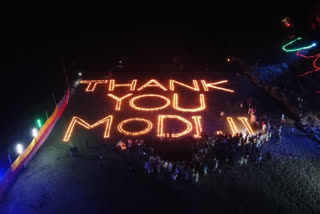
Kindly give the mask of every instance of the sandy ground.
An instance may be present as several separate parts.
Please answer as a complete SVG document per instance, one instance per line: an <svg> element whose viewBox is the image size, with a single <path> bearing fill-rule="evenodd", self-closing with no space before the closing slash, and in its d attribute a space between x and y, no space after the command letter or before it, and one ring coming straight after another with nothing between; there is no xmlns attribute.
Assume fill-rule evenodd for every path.
<svg viewBox="0 0 320 214"><path fill-rule="evenodd" d="M270 150L273 158L269 162L264 161L260 169L252 163L245 167L223 168L221 175L212 173L205 177L201 177L198 185L186 184L182 182L173 183L164 172L157 176L148 176L143 169L142 163L133 158L121 153L116 153L111 146L100 147L102 128L90 133L79 129L69 144L62 143L62 138L72 115L86 116L85 110L90 109L91 122L107 114L110 109L104 109L102 105L106 100L100 101L95 95L103 95L103 91L83 100L85 95L79 93L73 96L68 107L44 145L19 177L5 199L0 205L0 213L12 214L21 213L145 213L206 213L210 212L225 213L320 213L320 171L319 146L298 131L294 135L290 135L288 131L289 127L284 128L282 144L268 143L263 149L263 153ZM250 94L259 98L258 106L262 106L277 117L282 111L279 107L270 101L244 77L235 77L230 80L232 86L238 90L240 94ZM225 98L216 93L209 106L218 106L215 110L203 114L212 116L207 119L222 128L228 128L223 120L219 120L218 112L223 108L232 113L237 113L239 108L235 108L232 104L220 104ZM79 158L72 158L69 153L69 147L71 143L78 146L79 152ZM103 164L99 166L98 155L102 151L104 159ZM216 130L215 126L207 121L206 128ZM109 142L118 140L116 133ZM134 171L127 170L129 165L133 165Z"/></svg>

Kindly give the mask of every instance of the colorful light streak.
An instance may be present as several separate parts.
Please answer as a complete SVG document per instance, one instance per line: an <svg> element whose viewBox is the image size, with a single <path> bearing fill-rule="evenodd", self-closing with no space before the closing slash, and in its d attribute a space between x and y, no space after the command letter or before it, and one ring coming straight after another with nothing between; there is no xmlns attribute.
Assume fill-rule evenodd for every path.
<svg viewBox="0 0 320 214"><path fill-rule="evenodd" d="M185 87L195 91L200 91L199 86L197 80L192 80L193 82L193 87L183 83L179 82L175 80L170 79L169 82L169 87L171 91L174 91L175 90L174 85L175 84L177 84Z"/></svg>
<svg viewBox="0 0 320 214"><path fill-rule="evenodd" d="M212 88L220 90L229 92L233 93L235 91L233 90L224 88L216 86L217 85L225 83L229 82L227 81L229 80L224 80L212 83L206 83L206 81L205 80L201 80L201 82L205 91L209 91L209 88Z"/></svg>
<svg viewBox="0 0 320 214"><path fill-rule="evenodd" d="M119 132L124 134L127 135L136 136L143 135L147 133L151 130L153 126L152 122L143 118L132 118L124 120L122 122L118 124L118 128L117 126ZM123 125L132 121L139 121L144 122L148 125L147 126L144 130L135 132L130 132L123 129Z"/></svg>
<svg viewBox="0 0 320 214"><path fill-rule="evenodd" d="M319 53L315 55L313 55L307 56L300 53L301 51L301 50L297 52L296 55L307 59L314 58L315 58L312 64L314 69L315 70L309 71L308 71L302 74L298 74L297 77L302 77L318 71L320 70L320 67L316 65L317 60L320 58L320 53Z"/></svg>
<svg viewBox="0 0 320 214"><path fill-rule="evenodd" d="M129 103L132 108L136 110L143 111L155 111L166 108L166 107L170 105L170 103L171 103L169 99L161 95L153 94L143 94L145 95L140 95L132 98ZM166 104L162 105L164 106L153 108L148 108L140 107L136 106L134 102L138 99L143 98L145 97L158 97L166 101Z"/></svg>
<svg viewBox="0 0 320 214"><path fill-rule="evenodd" d="M113 78L111 81L110 79L109 86L109 91L113 91L115 87L130 87L130 91L134 91L136 87L137 81L137 79L132 80L131 84L115 84L115 80Z"/></svg>
<svg viewBox="0 0 320 214"><path fill-rule="evenodd" d="M204 96L203 94L200 94L199 98L200 100L200 107L192 109L188 109L182 108L178 106L178 94L176 93L174 93L173 98L173 108L179 111L186 112L196 112L204 110L206 107Z"/></svg>
<svg viewBox="0 0 320 214"><path fill-rule="evenodd" d="M192 116L193 121L194 120L196 127L196 135L195 133L194 138L201 138L202 129L201 122L201 118L203 117L199 116Z"/></svg>
<svg viewBox="0 0 320 214"><path fill-rule="evenodd" d="M108 96L116 100L116 105L115 109L116 111L120 111L121 109L121 101L126 98L132 95L132 93L131 93L129 94L128 94L124 96L119 98L112 94L108 94Z"/></svg>
<svg viewBox="0 0 320 214"><path fill-rule="evenodd" d="M157 136L159 137L163 136L163 120L166 118L173 119L177 119L183 122L187 125L187 127L184 131L179 133L175 133L170 136L173 138L177 138L189 133L192 129L192 125L189 121L182 117L177 115L160 115L159 114L158 119Z"/></svg>
<svg viewBox="0 0 320 214"><path fill-rule="evenodd" d="M156 80L154 79L152 79L150 80L139 88L138 87L137 91L140 91L147 87L158 87L165 91L167 91L167 89Z"/></svg>
<svg viewBox="0 0 320 214"><path fill-rule="evenodd" d="M253 136L254 132L251 127L249 123L247 118L245 117L238 117L238 118L242 123L245 127L247 131L248 131L251 136L252 134Z"/></svg>
<svg viewBox="0 0 320 214"><path fill-rule="evenodd" d="M112 124L113 116L111 115L108 116L91 125L82 119L76 116L73 117L70 123L63 139L64 142L68 142L70 138L73 131L75 125L78 124L83 127L87 129L91 129L103 123L106 123L106 127L104 133L104 137L102 138L109 138L110 134L111 124Z"/></svg>
<svg viewBox="0 0 320 214"><path fill-rule="evenodd" d="M316 46L316 43L312 43L311 45L301 47L299 48L289 49L285 48L290 45L299 40L301 40L301 37L299 37L295 39L282 46L282 50L286 52L293 52L305 49L309 49Z"/></svg>
<svg viewBox="0 0 320 214"><path fill-rule="evenodd" d="M80 84L88 84L87 89L86 87L86 92L93 92L95 89L97 84L105 84L109 81L107 80L80 80Z"/></svg>

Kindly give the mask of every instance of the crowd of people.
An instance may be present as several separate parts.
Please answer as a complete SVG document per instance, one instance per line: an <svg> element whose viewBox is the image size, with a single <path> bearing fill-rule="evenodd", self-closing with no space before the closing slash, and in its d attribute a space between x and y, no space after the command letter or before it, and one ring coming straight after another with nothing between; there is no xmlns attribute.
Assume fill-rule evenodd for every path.
<svg viewBox="0 0 320 214"><path fill-rule="evenodd" d="M200 176L205 176L209 173L216 173L221 174L223 169L227 167L234 166L242 167L248 165L249 162L256 164L256 166L261 167L263 160L271 160L271 153L268 151L262 153L262 149L265 143L275 142L279 142L282 128L281 121L270 121L266 122L258 120L255 124L261 132L251 135L248 133L238 133L234 135L219 133L209 137L204 131L202 134L202 138L192 142L192 156L191 160L177 161L164 160L155 152L153 147L145 144L143 140L139 139L134 140L130 139L126 142L118 141L117 146L120 151L135 152L144 159L144 167L147 174L157 174L162 173L166 174L174 181L180 180L181 181L193 183L198 183Z"/></svg>
<svg viewBox="0 0 320 214"><path fill-rule="evenodd" d="M264 114L257 119L255 103L253 99L248 99L246 103L248 108L248 114L251 124L255 130L260 130L259 133L249 134L249 132L232 134L219 132L211 136L207 133L203 131L201 139L193 140L192 145L192 152L190 160L176 161L162 159L154 150L152 146L145 144L143 140L139 139L134 140L130 139L126 142L118 141L117 148L122 151L137 152L144 161L144 169L148 175L164 173L174 181L178 180L193 183L198 183L200 176L205 176L209 173L214 173L221 174L223 169L230 167L242 167L252 163L258 167L261 167L263 162L271 159L271 153L267 151L262 152L265 143L281 143L281 137L282 125L284 121L284 115L278 120L272 120ZM240 108L244 108L244 102L240 102ZM161 139L159 141L168 141L168 138ZM219 115L224 117L224 114Z"/></svg>

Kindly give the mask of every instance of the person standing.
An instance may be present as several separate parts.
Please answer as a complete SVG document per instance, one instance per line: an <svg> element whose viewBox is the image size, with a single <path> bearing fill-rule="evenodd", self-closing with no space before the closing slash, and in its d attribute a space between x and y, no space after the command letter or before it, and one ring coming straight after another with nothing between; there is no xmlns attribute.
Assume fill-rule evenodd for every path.
<svg viewBox="0 0 320 214"><path fill-rule="evenodd" d="M173 166L173 165L171 161L170 161L168 165L168 170L171 174Z"/></svg>
<svg viewBox="0 0 320 214"><path fill-rule="evenodd" d="M203 174L206 175L207 175L208 169L208 165L206 163L203 168Z"/></svg>
<svg viewBox="0 0 320 214"><path fill-rule="evenodd" d="M168 168L168 162L166 160L163 164L163 168L166 169Z"/></svg>
<svg viewBox="0 0 320 214"><path fill-rule="evenodd" d="M174 181L178 180L177 179L178 174L175 172L173 173L172 174L172 180Z"/></svg>
<svg viewBox="0 0 320 214"><path fill-rule="evenodd" d="M244 156L241 156L240 161L239 159L239 164L241 167L244 163L244 159L245 160Z"/></svg>
<svg viewBox="0 0 320 214"><path fill-rule="evenodd" d="M282 126L281 124L278 130L278 136L281 137L282 127Z"/></svg>
<svg viewBox="0 0 320 214"><path fill-rule="evenodd" d="M218 161L214 156L213 163L213 171L216 171L218 168Z"/></svg>
<svg viewBox="0 0 320 214"><path fill-rule="evenodd" d="M244 160L243 164L246 165L247 165L249 159L249 155L246 155L244 159Z"/></svg>
<svg viewBox="0 0 320 214"><path fill-rule="evenodd" d="M295 127L292 127L290 132L291 134L292 135L293 135L295 131Z"/></svg>
<svg viewBox="0 0 320 214"><path fill-rule="evenodd" d="M262 155L260 152L259 155L256 161L257 166L260 167L261 167Z"/></svg>
<svg viewBox="0 0 320 214"><path fill-rule="evenodd" d="M185 181L188 182L189 180L189 175L190 177L189 172L187 169L185 172Z"/></svg>
<svg viewBox="0 0 320 214"><path fill-rule="evenodd" d="M265 134L267 130L267 125L264 123L263 122L262 129L263 134Z"/></svg>
<svg viewBox="0 0 320 214"><path fill-rule="evenodd" d="M198 184L199 180L199 172L197 171L195 175L195 181L194 179L195 184Z"/></svg>

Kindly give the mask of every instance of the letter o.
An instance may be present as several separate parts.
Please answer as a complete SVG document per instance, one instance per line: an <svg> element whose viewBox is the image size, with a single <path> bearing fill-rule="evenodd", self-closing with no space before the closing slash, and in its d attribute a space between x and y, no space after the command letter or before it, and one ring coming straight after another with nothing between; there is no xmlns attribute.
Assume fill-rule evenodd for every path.
<svg viewBox="0 0 320 214"><path fill-rule="evenodd" d="M170 105L170 103L171 103L169 99L163 96L155 94L147 94L143 95L140 95L132 98L129 103L131 107L137 110L144 111L154 111L158 110L163 109ZM166 102L166 104L160 107L152 108L148 108L140 107L136 106L134 102L138 99L144 97L158 97L165 100Z"/></svg>
<svg viewBox="0 0 320 214"><path fill-rule="evenodd" d="M131 118L129 119L123 120L122 122L118 124L118 128L117 126L119 132L124 134L126 135L130 135L134 136L143 135L147 133L151 130L153 126L152 122L143 118ZM136 132L130 132L123 129L123 125L129 122L131 122L132 121L141 121L147 123L147 127L144 130Z"/></svg>

